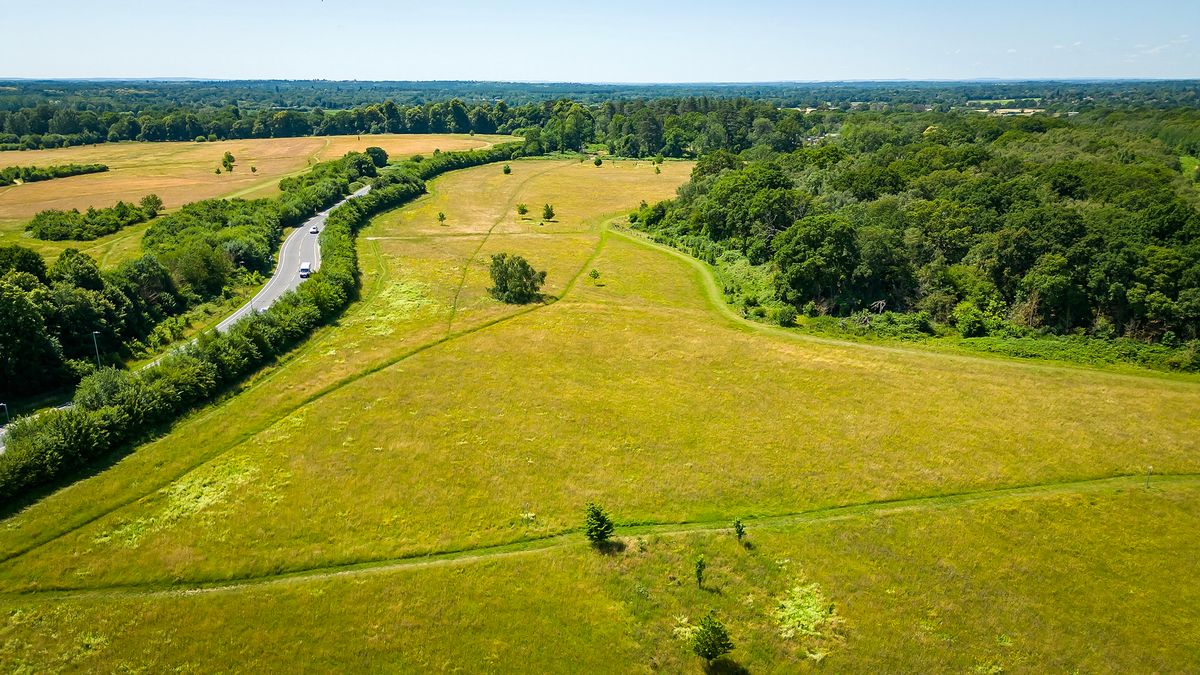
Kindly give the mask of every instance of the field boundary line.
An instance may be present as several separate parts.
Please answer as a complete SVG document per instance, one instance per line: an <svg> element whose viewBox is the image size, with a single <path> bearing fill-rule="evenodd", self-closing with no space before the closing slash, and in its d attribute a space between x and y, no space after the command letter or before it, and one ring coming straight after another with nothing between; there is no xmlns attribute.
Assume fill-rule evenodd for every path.
<svg viewBox="0 0 1200 675"><path fill-rule="evenodd" d="M495 559L560 549L588 544L580 528L575 528L517 541L375 559L348 561L280 572L214 580L112 584L92 587L54 588L0 592L0 597L72 598L81 597L192 595L221 592L232 592L260 586L446 565ZM1059 494L1084 494L1114 489L1118 492L1131 488L1200 485L1200 473L1152 475L1130 474L1097 478L1024 485L937 495L877 500L860 503L822 507L787 513L740 517L743 522L767 529L777 529L799 524L831 522L869 515L885 516L915 511L951 508L1012 498L1034 498ZM732 516L689 521L616 523L615 538L646 536L675 536L732 531Z"/></svg>
<svg viewBox="0 0 1200 675"><path fill-rule="evenodd" d="M520 180L500 214L487 231L464 265L462 274L451 305L450 312L447 322L447 337L451 334L454 320L457 315L459 300L471 267L479 253L487 242L496 227L505 221L507 215L514 206L518 191L530 181L554 170L557 166L552 164L550 167L530 175ZM479 232L474 234L479 237Z"/></svg>
<svg viewBox="0 0 1200 675"><path fill-rule="evenodd" d="M1200 387L1200 380L1176 377L1170 373L1150 371L1144 373L1122 372L1094 366L1038 360L1022 360L1000 355L989 356L958 353L932 348L926 349L861 342L819 336L793 331L780 327L753 321L739 315L724 300L711 266L703 261L671 247L651 240L641 233L622 227L611 227L610 231L623 239L650 249L659 251L685 261L699 272L708 301L714 310L732 325L746 331L783 337L816 344L930 358L992 364L1016 368L1078 373L1083 372L1113 378L1141 381L1148 379L1185 387Z"/></svg>

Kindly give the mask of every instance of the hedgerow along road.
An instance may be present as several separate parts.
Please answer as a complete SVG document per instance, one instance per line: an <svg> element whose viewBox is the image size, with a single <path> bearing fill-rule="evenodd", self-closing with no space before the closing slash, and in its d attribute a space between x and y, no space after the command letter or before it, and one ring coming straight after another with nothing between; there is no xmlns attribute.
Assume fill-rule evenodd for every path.
<svg viewBox="0 0 1200 675"><path fill-rule="evenodd" d="M370 190L370 186L365 186L346 197L334 205L310 218L292 232L281 245L277 264L272 276L253 298L233 312L216 326L217 332L226 332L238 321L254 312L265 310L286 293L295 289L308 278L300 275L301 263L310 263L312 272L316 272L320 265L319 231L323 230L330 212L351 199L363 196ZM8 428L0 425L0 455L5 451L4 437ZM161 357L144 366L152 367L160 361ZM71 407L69 402L59 408ZM314 227L318 232L313 233Z"/></svg>

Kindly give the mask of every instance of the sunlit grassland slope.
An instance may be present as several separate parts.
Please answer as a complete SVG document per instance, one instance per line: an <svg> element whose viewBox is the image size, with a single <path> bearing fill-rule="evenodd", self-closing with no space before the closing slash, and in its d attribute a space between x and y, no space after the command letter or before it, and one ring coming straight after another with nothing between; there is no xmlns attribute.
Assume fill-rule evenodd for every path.
<svg viewBox="0 0 1200 675"><path fill-rule="evenodd" d="M0 662L33 665L200 667L231 663L287 669L287 662L377 668L634 671L691 669L699 663L672 634L678 619L718 609L739 644L732 657L756 671L794 672L823 654L834 670L1121 670L1132 666L1171 671L1195 669L1196 591L1182 587L1196 553L1200 385L1192 381L816 340L742 321L727 312L704 266L611 226L637 202L665 198L688 176L689 164L622 161L528 160L451 173L432 182L430 194L377 220L359 235L364 295L341 320L231 398L180 423L170 434L0 523L0 606L7 608ZM845 624L821 639L784 639L771 612L781 593L814 582L836 606ZM487 258L497 252L518 253L548 272L545 303L509 307L488 297ZM613 511L626 549L605 556L586 547L577 530L588 499ZM752 547L741 547L725 529L735 516L747 520ZM690 566L700 552L711 564L705 588L696 589ZM545 202L559 213L551 222L538 217Z"/></svg>

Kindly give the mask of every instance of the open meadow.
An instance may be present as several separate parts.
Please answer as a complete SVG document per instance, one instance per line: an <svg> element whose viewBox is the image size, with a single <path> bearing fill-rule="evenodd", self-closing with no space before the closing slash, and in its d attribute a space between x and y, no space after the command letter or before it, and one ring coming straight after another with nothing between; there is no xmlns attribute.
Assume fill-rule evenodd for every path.
<svg viewBox="0 0 1200 675"><path fill-rule="evenodd" d="M90 242L47 242L25 236L24 224L41 210L113 206L119 200L135 203L147 193L159 194L168 210L198 200L217 197L255 198L275 195L280 178L304 172L315 163L336 158L352 150L359 151L375 145L397 157L442 150L466 150L487 146L510 137L458 134L385 134L377 135L251 139L210 142L109 143L48 150L0 152L0 167L98 163L108 165L108 172L16 185L0 188L0 245L19 243L35 249L51 259L66 247L78 248L111 266L138 253L143 224ZM234 172L215 173L225 152L231 152L236 160Z"/></svg>
<svg viewBox="0 0 1200 675"><path fill-rule="evenodd" d="M532 159L453 172L430 182L430 194L378 218L358 235L363 294L341 319L226 399L179 422L170 433L0 521L0 667L7 671L278 669L693 672L701 665L678 636L712 608L723 618L737 647L723 666L758 671L1186 672L1199 670L1200 590L1191 582L1200 548L1200 383L1195 378L1152 376L823 340L745 321L726 308L709 268L620 227L631 208L671 196L692 169L687 162L607 161L598 167L572 159ZM544 302L513 307L489 297L488 256L516 252L547 273ZM589 500L613 513L620 545L604 552L590 549L579 530ZM787 636L776 609L787 595L803 598L824 621ZM749 529L744 544L728 528L736 517ZM702 585L692 575L701 553L709 565ZM545 203L554 204L555 219L540 218Z"/></svg>

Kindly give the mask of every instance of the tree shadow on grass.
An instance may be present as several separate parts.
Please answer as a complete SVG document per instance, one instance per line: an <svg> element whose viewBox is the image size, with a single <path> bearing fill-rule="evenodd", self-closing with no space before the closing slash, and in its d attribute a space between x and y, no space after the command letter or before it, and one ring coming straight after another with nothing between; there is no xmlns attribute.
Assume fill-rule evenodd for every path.
<svg viewBox="0 0 1200 675"><path fill-rule="evenodd" d="M599 552L605 555L616 555L625 551L627 547L626 542L619 540L610 540L602 542L594 542L593 547Z"/></svg>
<svg viewBox="0 0 1200 675"><path fill-rule="evenodd" d="M711 662L705 664L704 669L705 675L748 675L750 672L747 668L727 656L723 656Z"/></svg>

